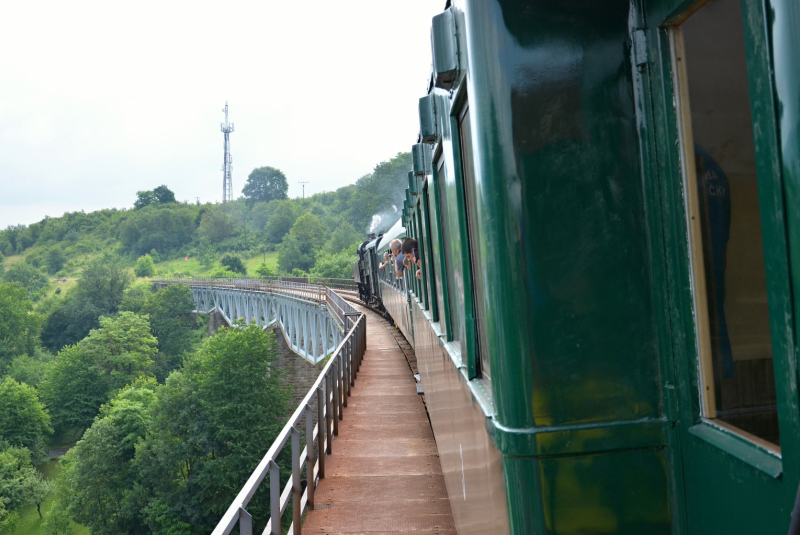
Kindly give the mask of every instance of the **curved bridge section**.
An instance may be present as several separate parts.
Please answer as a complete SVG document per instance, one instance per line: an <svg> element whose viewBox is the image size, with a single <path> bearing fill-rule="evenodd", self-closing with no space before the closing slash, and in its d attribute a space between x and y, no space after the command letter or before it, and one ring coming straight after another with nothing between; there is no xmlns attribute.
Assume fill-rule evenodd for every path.
<svg viewBox="0 0 800 535"><path fill-rule="evenodd" d="M161 279L153 281L157 287L173 284L181 284L191 287L196 313L219 313L230 326L238 319L243 319L247 324L254 323L266 329L277 324L281 329L288 345L295 353L314 364L323 360L334 351L341 342L345 332L349 307L339 296L325 287L300 283L249 279L213 279L184 278L180 279Z"/></svg>

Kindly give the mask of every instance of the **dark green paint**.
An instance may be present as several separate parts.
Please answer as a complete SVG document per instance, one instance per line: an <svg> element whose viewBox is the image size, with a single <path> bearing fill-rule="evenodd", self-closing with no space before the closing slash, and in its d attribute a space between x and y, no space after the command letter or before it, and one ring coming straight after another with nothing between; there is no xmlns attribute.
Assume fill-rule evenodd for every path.
<svg viewBox="0 0 800 535"><path fill-rule="evenodd" d="M436 101L436 156L427 189L411 176L403 216L410 233L423 239L422 253L433 261L423 263L424 282L412 284L435 320L440 319L446 340L463 331L461 370L478 401L476 357L475 307L481 307L492 372L491 401L480 404L487 413L487 430L502 455L512 533L546 534L621 533L740 534L785 532L800 473L800 416L796 333L800 325L793 305L800 297L794 275L800 276L800 130L800 4L795 0L742 0L767 279L782 457L701 418L692 288L668 27L697 2L682 0L559 1L465 0L453 2L463 29L470 72L449 93L437 90L429 98ZM468 95L473 131L479 235L476 240L481 267L472 271L457 116ZM635 30L645 31L648 63L636 67L630 37ZM464 270L464 285L456 291L449 268L458 261ZM480 277L486 302L473 303L472 277ZM449 292L460 292L457 311L450 310ZM443 247L442 223L446 217L448 250ZM447 172L436 169L441 158Z"/></svg>

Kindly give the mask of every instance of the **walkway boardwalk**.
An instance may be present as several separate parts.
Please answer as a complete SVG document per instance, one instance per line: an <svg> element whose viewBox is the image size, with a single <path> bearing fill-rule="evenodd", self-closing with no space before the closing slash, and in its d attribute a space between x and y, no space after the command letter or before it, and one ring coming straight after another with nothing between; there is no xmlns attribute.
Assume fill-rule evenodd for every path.
<svg viewBox="0 0 800 535"><path fill-rule="evenodd" d="M339 427L339 436L333 441L333 453L326 460L326 477L321 480L315 494L316 509L307 513L302 532L312 534L364 534L415 533L452 535L456 533L435 442L422 400L416 391L415 380L404 356L393 336L375 315L367 313L367 350Z"/></svg>

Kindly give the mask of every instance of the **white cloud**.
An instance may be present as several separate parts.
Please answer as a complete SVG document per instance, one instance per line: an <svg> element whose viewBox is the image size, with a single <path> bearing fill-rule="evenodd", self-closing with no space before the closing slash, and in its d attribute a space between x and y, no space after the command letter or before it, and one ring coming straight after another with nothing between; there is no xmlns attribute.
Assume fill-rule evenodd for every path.
<svg viewBox="0 0 800 535"><path fill-rule="evenodd" d="M214 201L221 198L222 135L219 129L225 99L237 129L231 135L234 189L237 196L252 168L269 164L282 169L290 180L290 196L300 196L298 181L308 181L306 192L330 190L353 181L380 162L410 148L417 134L417 98L423 95L430 66L430 18L443 8L442 0L366 1L233 1L219 2L146 0L132 3L86 0L72 1L45 0L37 2L3 2L0 7L4 28L0 35L0 228L17 223L29 223L68 211L131 206L137 191L167 184L180 200Z"/></svg>

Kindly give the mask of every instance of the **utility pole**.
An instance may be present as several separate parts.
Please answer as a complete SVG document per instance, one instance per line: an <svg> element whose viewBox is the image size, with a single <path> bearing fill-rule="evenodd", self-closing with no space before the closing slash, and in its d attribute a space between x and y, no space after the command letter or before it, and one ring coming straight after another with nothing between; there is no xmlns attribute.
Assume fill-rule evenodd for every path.
<svg viewBox="0 0 800 535"><path fill-rule="evenodd" d="M228 104L227 100L224 109L222 110L225 114L225 122L221 124L221 130L224 134L224 161L222 170L223 172L223 197L222 202L232 201L232 158L230 152L230 147L229 134L234 131L234 124L228 121Z"/></svg>
<svg viewBox="0 0 800 535"><path fill-rule="evenodd" d="M302 199L304 204L304 190L305 184L307 184L310 182L304 182L298 181L298 183L302 185L303 189L303 195Z"/></svg>

